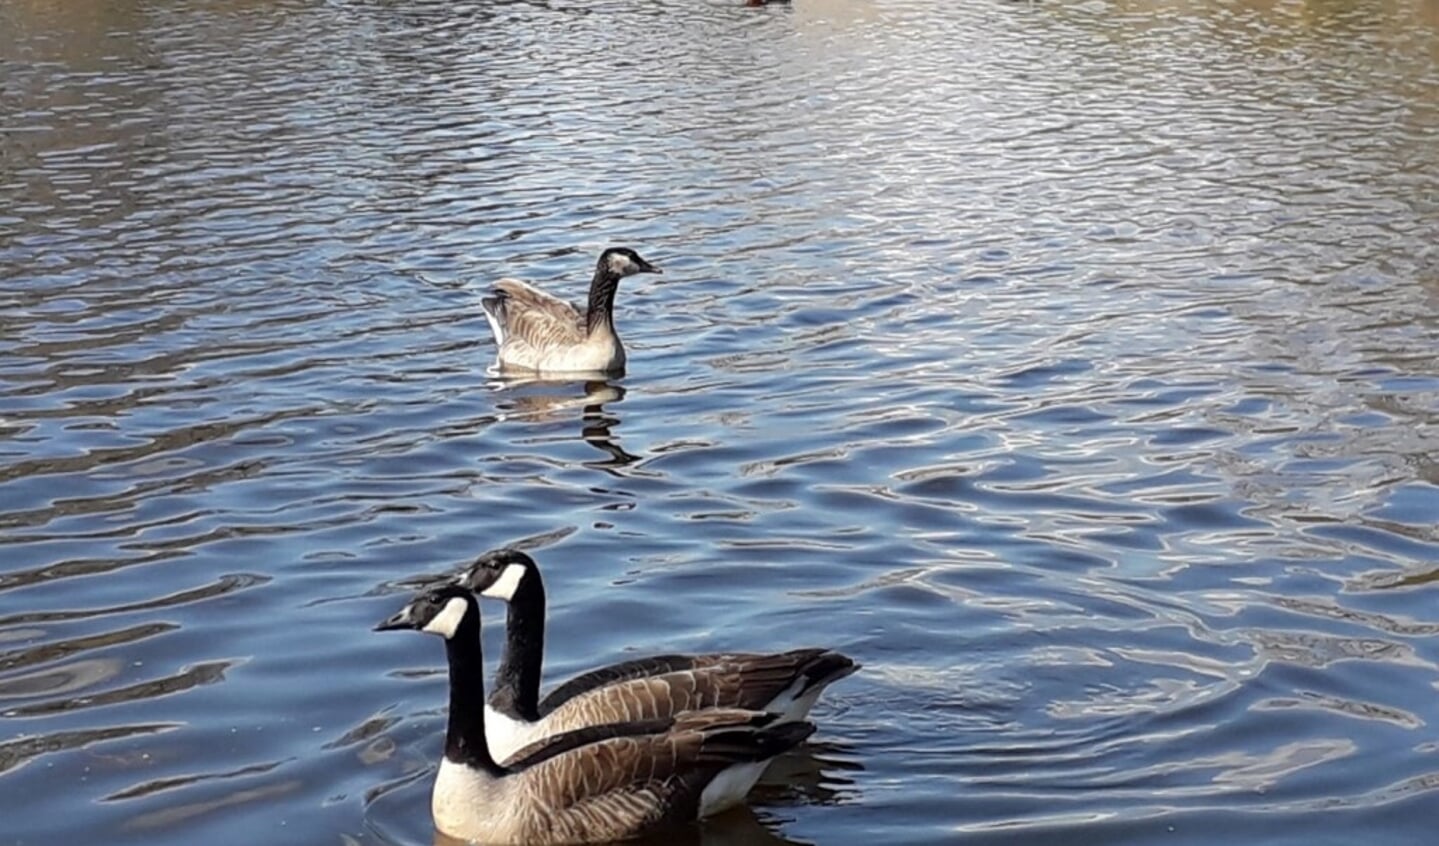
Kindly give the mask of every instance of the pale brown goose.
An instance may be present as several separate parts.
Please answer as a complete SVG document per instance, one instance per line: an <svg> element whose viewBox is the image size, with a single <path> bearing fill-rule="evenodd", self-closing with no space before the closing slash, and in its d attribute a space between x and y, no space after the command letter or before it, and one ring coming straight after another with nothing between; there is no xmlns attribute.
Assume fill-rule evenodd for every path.
<svg viewBox="0 0 1439 846"><path fill-rule="evenodd" d="M629 248L608 248L600 255L590 287L587 307L582 310L521 280L506 278L494 283L492 296L482 299L482 307L494 334L498 350L497 358L502 370L553 373L580 372L615 374L623 373L627 357L614 326L613 307L619 280L635 273L659 273L663 272Z"/></svg>
<svg viewBox="0 0 1439 846"><path fill-rule="evenodd" d="M477 599L461 586L447 586L420 594L394 615L377 625L377 630L411 629L436 634L446 639L450 689L445 748L431 797L435 827L448 836L488 844L569 844L618 840L649 833L671 824L690 821L740 804L771 758L797 745L815 729L807 722L778 724L775 716L733 709L713 709L660 720L634 721L562 734L528 748L503 766L496 763L486 742L480 615Z"/></svg>
<svg viewBox="0 0 1439 846"><path fill-rule="evenodd" d="M624 662L588 672L561 685L541 700L538 695L542 672L546 595L535 559L517 549L505 548L484 553L459 578L460 584L484 596L508 602L506 642L494 693L486 707L487 740L500 761L525 745L560 732L622 720L660 718L699 708L738 708L775 713L781 722L803 720L826 686L855 672L860 666L842 653L821 649L799 649L775 654L727 653L697 655L658 655Z"/></svg>

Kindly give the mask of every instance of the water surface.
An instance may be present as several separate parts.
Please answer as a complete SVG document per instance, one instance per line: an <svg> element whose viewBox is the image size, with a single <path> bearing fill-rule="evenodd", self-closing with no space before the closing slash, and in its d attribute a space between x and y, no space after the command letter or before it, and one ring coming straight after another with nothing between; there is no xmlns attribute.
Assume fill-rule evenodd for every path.
<svg viewBox="0 0 1439 846"><path fill-rule="evenodd" d="M0 18L0 842L429 844L427 788L443 725L442 651L433 639L368 632L417 585L500 543L526 543L543 563L552 598L549 679L640 652L831 645L867 666L825 697L810 748L778 763L748 811L686 834L689 843L1420 843L1431 839L1439 785L1439 138L1439 11L1425 0L1027 3L811 0L753 10L719 0L496 2L182 0L99 4L5 0ZM622 285L619 315L632 369L614 381L509 385L486 372L494 352L477 300L489 279L517 274L578 298L599 249L629 244L667 271Z"/></svg>

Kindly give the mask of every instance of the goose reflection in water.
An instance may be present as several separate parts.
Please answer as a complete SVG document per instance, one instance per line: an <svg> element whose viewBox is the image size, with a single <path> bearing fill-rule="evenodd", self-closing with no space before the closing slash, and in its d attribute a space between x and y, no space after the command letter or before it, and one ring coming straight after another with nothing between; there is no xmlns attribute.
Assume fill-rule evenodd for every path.
<svg viewBox="0 0 1439 846"><path fill-rule="evenodd" d="M762 808L787 806L848 804L858 800L854 779L840 773L860 773L865 769L848 744L837 740L816 740L812 737L799 747L775 759L752 790L749 799L751 804Z"/></svg>
<svg viewBox="0 0 1439 846"><path fill-rule="evenodd" d="M617 415L606 409L606 404L617 404L625 398L625 387L601 378L594 378L582 381L545 379L527 376L514 378L502 377L491 384L506 395L496 403L499 420L520 420L530 423L552 422L566 419L574 408L580 408L581 439L606 454L608 458L585 463L594 467L620 467L636 463L642 457L623 450L612 430L622 422ZM580 384L582 393L576 394L575 385Z"/></svg>

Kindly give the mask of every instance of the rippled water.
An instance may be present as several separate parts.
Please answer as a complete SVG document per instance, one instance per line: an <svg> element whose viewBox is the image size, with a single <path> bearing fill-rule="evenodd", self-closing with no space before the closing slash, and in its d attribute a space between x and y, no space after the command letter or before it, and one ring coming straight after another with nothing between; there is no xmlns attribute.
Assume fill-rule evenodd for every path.
<svg viewBox="0 0 1439 846"><path fill-rule="evenodd" d="M1427 843L1439 795L1439 8L1427 0L1031 3L808 0L754 10L718 0L506 2L2 0L0 36L0 842L422 844L432 840L426 790L443 723L442 651L432 639L368 632L418 582L503 542L534 547L552 588L551 679L636 651L839 647L867 665L821 703L816 741L768 777L754 808L688 836L703 843ZM632 372L609 383L503 384L486 372L494 354L477 296L498 275L520 275L578 297L599 248L633 245L667 272L626 281L619 306Z"/></svg>

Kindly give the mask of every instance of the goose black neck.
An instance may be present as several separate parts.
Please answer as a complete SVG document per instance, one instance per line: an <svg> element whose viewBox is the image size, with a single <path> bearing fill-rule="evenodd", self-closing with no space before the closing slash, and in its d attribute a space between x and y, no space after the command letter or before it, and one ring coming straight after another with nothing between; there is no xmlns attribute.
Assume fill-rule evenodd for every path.
<svg viewBox="0 0 1439 846"><path fill-rule="evenodd" d="M607 260L603 256L596 268L590 288L587 312L587 332L593 332L602 326L613 326L613 303L621 276L609 269Z"/></svg>
<svg viewBox="0 0 1439 846"><path fill-rule="evenodd" d="M484 671L478 614L470 610L453 637L446 640L450 690L447 728L444 755L452 762L478 768L495 775L503 772L491 757L485 737L484 712Z"/></svg>
<svg viewBox="0 0 1439 846"><path fill-rule="evenodd" d="M496 679L496 690L489 703L495 710L517 719L532 721L539 720L538 701L543 659L546 599L542 581L534 568L529 568L508 603L504 652Z"/></svg>

